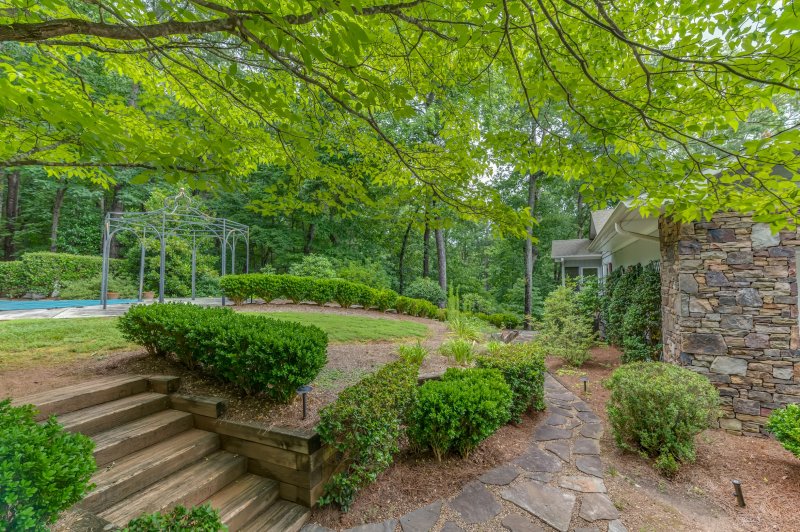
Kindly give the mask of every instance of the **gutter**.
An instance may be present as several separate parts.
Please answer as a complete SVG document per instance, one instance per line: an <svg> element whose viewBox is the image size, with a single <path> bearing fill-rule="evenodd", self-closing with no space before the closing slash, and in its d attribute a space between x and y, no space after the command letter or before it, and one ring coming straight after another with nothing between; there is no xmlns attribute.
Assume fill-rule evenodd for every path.
<svg viewBox="0 0 800 532"><path fill-rule="evenodd" d="M632 237L638 239L648 240L656 242L660 241L659 237L651 235L647 235L626 230L622 227L620 223L616 222L615 221L614 226L616 233L622 236L627 236Z"/></svg>

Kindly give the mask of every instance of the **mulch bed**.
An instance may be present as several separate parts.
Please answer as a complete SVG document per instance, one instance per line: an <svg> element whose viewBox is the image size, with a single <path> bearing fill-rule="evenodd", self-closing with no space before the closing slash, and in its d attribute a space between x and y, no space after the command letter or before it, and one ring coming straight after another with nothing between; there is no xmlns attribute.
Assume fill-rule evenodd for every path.
<svg viewBox="0 0 800 532"><path fill-rule="evenodd" d="M603 420L606 431L601 443L602 455L611 474L606 476L606 483L613 500L622 506L623 521L629 530L800 530L797 509L800 504L800 461L782 448L778 442L769 438L732 435L721 430L708 430L697 437L697 459L693 464L684 464L675 479L667 479L659 475L647 460L637 455L618 451L606 418L605 404L610 394L601 384L620 364L620 351L612 347L599 347L592 350L592 358L577 372L562 368L562 360L548 359L548 369L566 386L585 399ZM747 505L744 509L737 506L731 482L734 478L741 481ZM589 376L588 394L583 394L583 385L579 380L582 373Z"/></svg>

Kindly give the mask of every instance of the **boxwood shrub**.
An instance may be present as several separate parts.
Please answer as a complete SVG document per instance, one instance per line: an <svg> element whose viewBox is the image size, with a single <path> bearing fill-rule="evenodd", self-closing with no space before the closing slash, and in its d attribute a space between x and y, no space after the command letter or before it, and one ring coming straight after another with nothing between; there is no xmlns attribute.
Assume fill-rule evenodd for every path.
<svg viewBox="0 0 800 532"><path fill-rule="evenodd" d="M515 422L520 422L522 414L530 408L537 410L543 410L545 406L544 400L545 358L543 353L535 342L511 344L500 344L489 354L479 356L476 361L478 367L495 369L501 372L512 393L512 401L510 411L511 419Z"/></svg>
<svg viewBox="0 0 800 532"><path fill-rule="evenodd" d="M52 417L42 425L35 421L36 411L32 405L13 407L7 398L0 402L0 531L47 531L49 523L55 522L59 514L80 500L90 488L90 479L96 467L93 455L94 443L84 435L67 433Z"/></svg>
<svg viewBox="0 0 800 532"><path fill-rule="evenodd" d="M220 513L208 504L188 508L178 505L169 512L146 514L131 520L123 530L123 532L216 532L229 530L221 521Z"/></svg>
<svg viewBox="0 0 800 532"><path fill-rule="evenodd" d="M341 455L339 471L334 474L325 486L323 495L318 502L322 505L335 504L347 512L358 491L375 480L379 474L390 466L398 450L404 421L416 395L419 364L411 361L402 360L384 366L377 372L362 379L356 384L345 389L334 402L321 411L317 430L322 440L335 448Z"/></svg>
<svg viewBox="0 0 800 532"><path fill-rule="evenodd" d="M675 475L681 461L693 461L695 457L694 437L712 424L718 416L719 394L706 377L672 364L659 362L634 362L618 368L604 384L612 392L606 406L614 438L619 448L641 453L656 459L655 466L667 476Z"/></svg>
<svg viewBox="0 0 800 532"><path fill-rule="evenodd" d="M494 369L463 369L449 368L440 380L430 380L420 387L416 404L410 415L408 433L410 441L420 448L431 448L438 461L450 451L466 457L480 443L509 421L513 394L500 372Z"/></svg>
<svg viewBox="0 0 800 532"><path fill-rule="evenodd" d="M227 308L205 308L187 304L166 303L147 305L135 305L119 320L118 325L125 338L145 347L149 353L162 356L171 354L188 367L198 369L213 377L229 383L248 394L262 394L278 401L286 402L294 397L296 388L312 381L327 362L327 334L317 327L277 320L258 315L237 313Z"/></svg>
<svg viewBox="0 0 800 532"><path fill-rule="evenodd" d="M767 423L767 428L786 449L800 459L800 404L789 404L782 408L777 409L772 412Z"/></svg>
<svg viewBox="0 0 800 532"><path fill-rule="evenodd" d="M0 294L12 297L19 297L29 293L36 293L45 296L51 296L67 283L101 276L102 258L98 256L87 256L62 253L40 252L24 253L18 261L3 263L0 267ZM109 266L110 276L115 277L123 274L124 266L124 261L117 259L111 259ZM94 297L99 297L99 287L97 293Z"/></svg>
<svg viewBox="0 0 800 532"><path fill-rule="evenodd" d="M398 313L440 320L445 320L447 316L446 310L439 308L427 300L404 297L389 289L375 289L364 284L351 282L340 279L321 279L288 275L264 274L251 274L228 275L220 279L220 285L226 297L239 304L250 298L259 298L268 303L274 299L285 298L297 303L303 301L312 301L321 305L335 301L345 309L357 304L365 308L377 308L382 311L394 308Z"/></svg>

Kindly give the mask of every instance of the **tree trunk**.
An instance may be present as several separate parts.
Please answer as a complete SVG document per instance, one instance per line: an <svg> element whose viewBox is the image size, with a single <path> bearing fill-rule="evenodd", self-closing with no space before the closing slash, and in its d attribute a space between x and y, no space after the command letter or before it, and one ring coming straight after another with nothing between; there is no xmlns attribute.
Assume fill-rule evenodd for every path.
<svg viewBox="0 0 800 532"><path fill-rule="evenodd" d="M304 248L304 254L310 254L312 249L312 243L315 235L316 227L315 223L311 222L309 225L306 237Z"/></svg>
<svg viewBox="0 0 800 532"><path fill-rule="evenodd" d="M7 172L7 184L4 210L6 218L5 227L5 233L3 241L4 260L9 261L14 260L16 251L15 244L15 235L17 219L19 215L19 199L20 179L18 171Z"/></svg>
<svg viewBox="0 0 800 532"><path fill-rule="evenodd" d="M423 278L429 277L430 273L430 257L429 252L430 234L430 230L428 222L426 220L425 227L423 237L423 269L422 274Z"/></svg>
<svg viewBox="0 0 800 532"><path fill-rule="evenodd" d="M531 326L530 321L530 317L532 313L532 294L533 272L536 258L538 255L538 248L534 251L533 238L533 222L526 228L527 236L525 240L525 290L524 303L525 329L530 330ZM532 217L535 210L537 195L537 181L540 172L528 173L528 206Z"/></svg>
<svg viewBox="0 0 800 532"><path fill-rule="evenodd" d="M401 295L404 290L404 263L406 250L409 237L412 226L412 222L409 223L403 237L399 257L398 271L399 283L399 291Z"/></svg>
<svg viewBox="0 0 800 532"><path fill-rule="evenodd" d="M435 231L435 235L437 250L439 284L443 291L447 294L447 272L446 255L444 234L442 228L437 228ZM440 308L445 308L445 303L444 301L439 304Z"/></svg>
<svg viewBox="0 0 800 532"><path fill-rule="evenodd" d="M583 238L584 232L584 228L585 222L583 214L583 203L582 194L578 190L576 203L577 205L577 214L576 218L578 225L576 238Z"/></svg>
<svg viewBox="0 0 800 532"><path fill-rule="evenodd" d="M50 252L57 252L57 243L59 223L61 210L67 189L67 185L63 184L57 189L53 205L50 241Z"/></svg>

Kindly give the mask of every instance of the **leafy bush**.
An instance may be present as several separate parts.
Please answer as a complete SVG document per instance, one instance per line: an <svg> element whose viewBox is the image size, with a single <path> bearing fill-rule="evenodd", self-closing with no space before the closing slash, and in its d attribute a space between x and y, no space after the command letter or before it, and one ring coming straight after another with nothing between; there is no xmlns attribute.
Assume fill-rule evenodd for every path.
<svg viewBox="0 0 800 532"><path fill-rule="evenodd" d="M461 310L472 313L482 313L489 314L494 313L495 303L487 298L478 294L468 293L461 296Z"/></svg>
<svg viewBox="0 0 800 532"><path fill-rule="evenodd" d="M531 406L536 410L543 410L545 406L544 399L545 358L538 345L534 343L527 343L507 344L501 343L492 348L488 354L477 357L477 367L495 369L501 372L513 395L510 411L511 420L520 423L522 414Z"/></svg>
<svg viewBox="0 0 800 532"><path fill-rule="evenodd" d="M323 305L335 299L338 284L335 280L321 279L308 283L307 298L319 305Z"/></svg>
<svg viewBox="0 0 800 532"><path fill-rule="evenodd" d="M792 453L800 459L800 404L790 404L782 408L774 410L770 416L766 427L772 433L785 449Z"/></svg>
<svg viewBox="0 0 800 532"><path fill-rule="evenodd" d="M340 463L344 465L344 470L332 476L325 486L323 495L319 501L320 505L336 504L347 512L358 490L375 481L378 475L390 466L399 447L403 423L415 399L419 365L405 361L398 361L387 365L342 392L334 403L325 407L320 413L320 422L316 428L322 440L335 448L341 455Z"/></svg>
<svg viewBox="0 0 800 532"><path fill-rule="evenodd" d="M312 287L316 284L317 279L310 277L300 277L292 275L282 276L282 295L292 301L294 304L311 299Z"/></svg>
<svg viewBox="0 0 800 532"><path fill-rule="evenodd" d="M69 281L65 281L58 294L60 299L68 300L73 299L99 299L101 292L101 276L96 276L92 278ZM118 292L122 298L129 298L138 297L138 286L132 279L125 277L119 277L115 278L109 277L108 282L108 292Z"/></svg>
<svg viewBox="0 0 800 532"><path fill-rule="evenodd" d="M0 531L32 530L48 531L47 524L55 522L59 514L80 500L91 487L89 481L96 468L93 456L94 443L84 435L67 433L52 417L42 425L35 422L35 410L32 405L13 407L7 399L0 402L0 489Z"/></svg>
<svg viewBox="0 0 800 532"><path fill-rule="evenodd" d="M581 280L577 295L577 302L581 313L595 325L598 321L602 308L602 300L600 288L600 283L597 277L586 277Z"/></svg>
<svg viewBox="0 0 800 532"><path fill-rule="evenodd" d="M549 294L544 303L544 317L538 338L547 355L562 357L569 364L576 367L582 365L589 357L588 351L594 341L594 335L592 323L585 315L580 312L575 292L571 287L561 286Z"/></svg>
<svg viewBox="0 0 800 532"><path fill-rule="evenodd" d="M409 284L405 291L405 296L415 299L423 299L437 306L446 300L446 295L437 282L427 278L418 278Z"/></svg>
<svg viewBox="0 0 800 532"><path fill-rule="evenodd" d="M289 275L300 277L311 277L319 279L332 278L336 277L336 271L331 261L326 256L311 254L303 257L301 261L290 266L288 271Z"/></svg>
<svg viewBox="0 0 800 532"><path fill-rule="evenodd" d="M168 513L155 513L141 516L130 521L122 532L213 532L226 531L227 527L222 524L219 512L207 504L206 504L188 509L182 506L177 506Z"/></svg>
<svg viewBox="0 0 800 532"><path fill-rule="evenodd" d="M612 392L606 407L615 440L618 446L624 449L639 452L656 459L655 465L666 475L674 475L680 462L695 460L694 437L709 426L717 418L719 399L718 392L704 376L672 364L657 362L636 362L619 367L604 384Z"/></svg>
<svg viewBox="0 0 800 532"><path fill-rule="evenodd" d="M392 290L387 289L383 289L377 291L375 295L375 304L379 311L385 311L392 308L395 308L398 298L398 294Z"/></svg>
<svg viewBox="0 0 800 532"><path fill-rule="evenodd" d="M13 297L19 297L28 293L36 293L47 297L59 291L64 284L86 279L99 278L102 268L102 257L77 255L62 253L40 252L24 253L18 261L4 263L0 268L0 293ZM118 259L111 259L109 265L109 271L112 278L120 276L123 272L124 262ZM92 298L99 298L99 286Z"/></svg>
<svg viewBox="0 0 800 532"><path fill-rule="evenodd" d="M347 281L366 285L372 288L379 289L388 289L391 283L389 276L381 265L374 263L361 264L356 262L351 261L337 270L337 277Z"/></svg>
<svg viewBox="0 0 800 532"><path fill-rule="evenodd" d="M225 308L204 308L186 304L166 303L149 305L134 305L117 323L126 339L144 346L150 354L161 355L172 354L182 363L235 386L247 394L263 394L277 401L287 402L293 398L297 387L312 382L326 362L327 334L316 327L272 319L257 315L237 313Z"/></svg>
<svg viewBox="0 0 800 532"><path fill-rule="evenodd" d="M483 336L481 324L478 320L461 313L452 314L448 319L448 326L457 338L474 342L482 340Z"/></svg>
<svg viewBox="0 0 800 532"><path fill-rule="evenodd" d="M24 295L28 292L23 263L20 259L20 261L14 261L0 262L0 295L11 298L20 297Z"/></svg>
<svg viewBox="0 0 800 532"><path fill-rule="evenodd" d="M630 304L626 310L623 318L622 329L623 362L658 360L662 349L661 338L661 288L660 273L652 264L640 270L630 298Z"/></svg>
<svg viewBox="0 0 800 532"><path fill-rule="evenodd" d="M468 363L473 359L475 342L460 338L453 338L447 340L441 344L439 350L442 355L453 359L458 363L463 365Z"/></svg>
<svg viewBox="0 0 800 532"><path fill-rule="evenodd" d="M430 380L420 387L416 404L411 413L408 431L410 440L419 448L431 448L438 461L451 450L465 457L484 440L509 421L512 393L499 371L492 369L461 369L449 368L440 380Z"/></svg>
<svg viewBox="0 0 800 532"><path fill-rule="evenodd" d="M521 318L515 314L506 312L501 313L496 313L486 316L485 321L498 328L503 329L516 329L522 326L523 322Z"/></svg>
<svg viewBox="0 0 800 532"><path fill-rule="evenodd" d="M401 359L410 363L420 365L427 356L429 351L419 341L415 344L409 344L398 346L398 353Z"/></svg>
<svg viewBox="0 0 800 532"><path fill-rule="evenodd" d="M359 286L355 283L344 281L340 281L336 283L334 299L341 307L348 308L357 302L361 293Z"/></svg>

